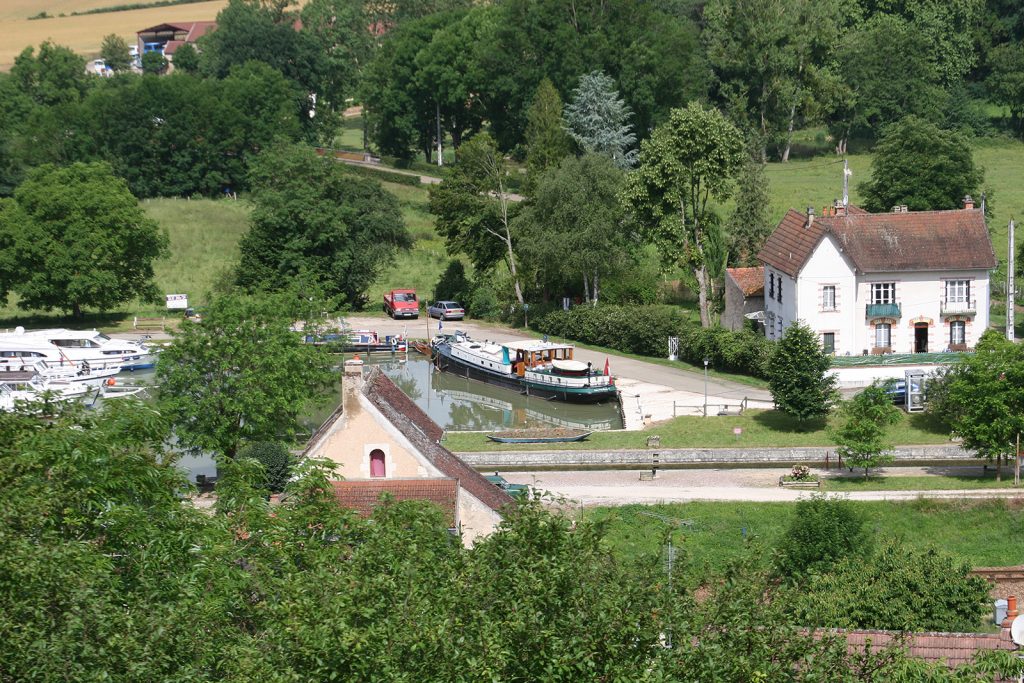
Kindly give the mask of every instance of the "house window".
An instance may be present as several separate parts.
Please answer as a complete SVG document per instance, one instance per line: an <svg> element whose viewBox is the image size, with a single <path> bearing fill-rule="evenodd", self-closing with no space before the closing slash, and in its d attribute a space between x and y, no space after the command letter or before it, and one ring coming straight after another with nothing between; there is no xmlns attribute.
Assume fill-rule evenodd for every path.
<svg viewBox="0 0 1024 683"><path fill-rule="evenodd" d="M963 321L952 321L950 324L950 346L966 344L965 325L967 324Z"/></svg>
<svg viewBox="0 0 1024 683"><path fill-rule="evenodd" d="M895 294L895 282L888 283L871 283L871 304L892 304L896 303Z"/></svg>
<svg viewBox="0 0 1024 683"><path fill-rule="evenodd" d="M950 280L946 282L946 300L950 303L968 303L970 295L970 284L968 280Z"/></svg>
<svg viewBox="0 0 1024 683"><path fill-rule="evenodd" d="M835 332L827 332L822 334L823 351L827 354L835 354Z"/></svg>
<svg viewBox="0 0 1024 683"><path fill-rule="evenodd" d="M774 300L775 296L775 278L774 274L770 272L769 275L769 298Z"/></svg>
<svg viewBox="0 0 1024 683"><path fill-rule="evenodd" d="M822 298L823 310L828 311L834 311L836 308L836 287L833 285L824 285L822 292Z"/></svg>
<svg viewBox="0 0 1024 683"><path fill-rule="evenodd" d="M875 346L879 348L887 348L891 347L891 323L880 323L875 325Z"/></svg>
<svg viewBox="0 0 1024 683"><path fill-rule="evenodd" d="M376 478L382 478L386 477L385 462L385 453L380 449L373 449L370 454L370 476Z"/></svg>
<svg viewBox="0 0 1024 683"><path fill-rule="evenodd" d="M778 303L782 304L782 289L783 291L781 276L779 279L777 290L777 299Z"/></svg>

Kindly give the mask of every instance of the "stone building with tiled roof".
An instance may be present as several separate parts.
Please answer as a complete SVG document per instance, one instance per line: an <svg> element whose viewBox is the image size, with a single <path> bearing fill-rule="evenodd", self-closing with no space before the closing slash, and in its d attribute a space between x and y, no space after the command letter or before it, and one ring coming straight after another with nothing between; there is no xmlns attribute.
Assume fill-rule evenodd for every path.
<svg viewBox="0 0 1024 683"><path fill-rule="evenodd" d="M726 268L724 299L725 305L721 321L724 327L731 330L740 330L749 326L751 320L759 325L763 319L764 303L764 267L748 267L744 268Z"/></svg>
<svg viewBox="0 0 1024 683"><path fill-rule="evenodd" d="M341 404L309 440L303 456L329 459L339 464L339 472L345 480L334 484L338 502L367 515L386 492L395 500L419 499L433 502L451 514L451 527L461 533L464 543L471 544L477 538L491 533L502 519L501 510L514 502L507 494L440 444L444 431L387 377L378 369L373 369L364 381L361 364L354 367L347 364Z"/></svg>
<svg viewBox="0 0 1024 683"><path fill-rule="evenodd" d="M895 207L891 213L871 214L856 207L826 207L821 216L789 210L757 256L764 265L765 333L770 338L779 339L787 326L800 319L818 333L825 349L838 355L934 352L971 349L988 325L990 271L997 266L983 211L967 196L961 210L908 212L905 207Z"/></svg>

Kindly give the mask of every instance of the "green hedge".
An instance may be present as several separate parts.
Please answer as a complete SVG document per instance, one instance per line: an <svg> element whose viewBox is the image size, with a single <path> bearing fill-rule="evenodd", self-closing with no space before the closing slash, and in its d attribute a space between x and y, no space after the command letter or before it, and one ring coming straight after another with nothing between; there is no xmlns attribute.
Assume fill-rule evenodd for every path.
<svg viewBox="0 0 1024 683"><path fill-rule="evenodd" d="M418 175L412 175L384 170L379 170L368 167L351 165L345 164L346 170L366 177L375 179L381 182L387 182L411 186L420 186L421 182Z"/></svg>
<svg viewBox="0 0 1024 683"><path fill-rule="evenodd" d="M679 358L694 365L703 366L703 359L708 358L713 369L764 378L773 342L751 331L734 332L721 328L704 329L689 323L678 308L662 305L638 306L601 305L596 307L578 306L568 311L554 311L531 321L533 327L542 333L574 340L581 343L610 348L634 354L663 358L667 357L667 339L671 336L680 337Z"/></svg>

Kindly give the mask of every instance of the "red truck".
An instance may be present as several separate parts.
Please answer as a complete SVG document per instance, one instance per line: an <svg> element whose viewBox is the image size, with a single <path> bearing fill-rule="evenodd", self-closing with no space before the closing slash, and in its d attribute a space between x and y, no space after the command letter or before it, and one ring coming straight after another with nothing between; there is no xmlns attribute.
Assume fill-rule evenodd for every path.
<svg viewBox="0 0 1024 683"><path fill-rule="evenodd" d="M384 294L384 301L383 308L384 312L394 319L401 318L418 318L419 312L419 306L415 290L411 289L394 289L389 292Z"/></svg>

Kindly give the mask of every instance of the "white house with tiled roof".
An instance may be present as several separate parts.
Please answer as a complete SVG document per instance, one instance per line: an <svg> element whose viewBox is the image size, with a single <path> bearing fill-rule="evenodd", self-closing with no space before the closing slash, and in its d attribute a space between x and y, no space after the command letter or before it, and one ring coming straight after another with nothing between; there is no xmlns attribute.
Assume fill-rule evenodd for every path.
<svg viewBox="0 0 1024 683"><path fill-rule="evenodd" d="M801 319L820 335L823 348L838 355L933 352L971 349L989 323L989 276L997 263L983 214L967 196L963 210L910 212L898 206L891 213L871 214L853 206L826 207L821 216L789 210L757 256L764 265L765 335L777 340L791 323Z"/></svg>

